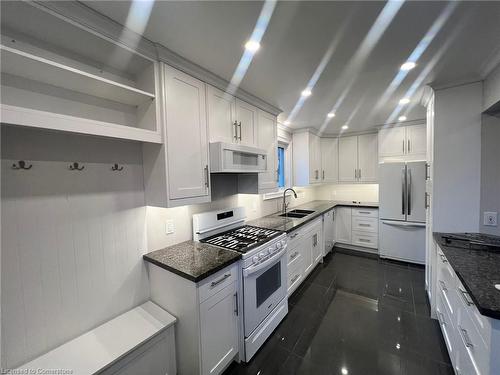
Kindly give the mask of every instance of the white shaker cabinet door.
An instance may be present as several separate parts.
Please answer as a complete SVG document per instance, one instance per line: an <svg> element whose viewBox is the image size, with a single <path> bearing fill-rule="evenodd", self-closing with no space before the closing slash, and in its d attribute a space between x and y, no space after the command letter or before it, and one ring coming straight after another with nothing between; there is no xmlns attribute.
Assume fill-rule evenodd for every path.
<svg viewBox="0 0 500 375"><path fill-rule="evenodd" d="M378 151L380 157L391 157L401 156L405 155L406 145L405 126L391 128L381 129L378 134Z"/></svg>
<svg viewBox="0 0 500 375"><path fill-rule="evenodd" d="M406 128L407 136L407 153L410 155L422 155L423 159L425 159L427 146L426 123L421 125L409 126Z"/></svg>
<svg viewBox="0 0 500 375"><path fill-rule="evenodd" d="M222 91L211 86L207 85L207 108L208 118L209 136L210 142L216 142L218 141L228 143L236 142L235 103L235 98Z"/></svg>
<svg viewBox="0 0 500 375"><path fill-rule="evenodd" d="M358 136L358 181L366 183L371 182L376 182L378 175L378 160L377 151L378 147L377 134L367 134Z"/></svg>
<svg viewBox="0 0 500 375"><path fill-rule="evenodd" d="M338 181L338 138L321 138L321 165L322 171L321 178L322 182L327 183L334 183Z"/></svg>
<svg viewBox="0 0 500 375"><path fill-rule="evenodd" d="M220 374L225 367L232 361L234 356L238 353L238 337L239 339L238 326L237 283L233 283L214 295L214 296L203 302L200 306L202 373L203 375Z"/></svg>
<svg viewBox="0 0 500 375"><path fill-rule="evenodd" d="M237 133L238 142L244 145L251 146L257 146L257 137L258 115L258 109L255 107L241 100L236 99L236 112L235 110L236 115L235 119L237 123L236 129Z"/></svg>
<svg viewBox="0 0 500 375"><path fill-rule="evenodd" d="M339 182L357 182L357 170L358 166L357 162L358 136L350 136L346 137L339 138L339 174L338 178Z"/></svg>
<svg viewBox="0 0 500 375"><path fill-rule="evenodd" d="M203 82L170 67L165 67L165 115L168 171L169 199L176 199L207 196L209 192L208 146L205 99L205 86Z"/></svg>
<svg viewBox="0 0 500 375"><path fill-rule="evenodd" d="M351 232L352 224L351 220L352 216L352 212L351 207L343 207L339 206L335 208L335 224L336 224L335 228L336 242L349 244L352 240L352 230Z"/></svg>
<svg viewBox="0 0 500 375"><path fill-rule="evenodd" d="M259 110L258 127L258 147L267 150L267 167L266 172L259 173L258 177L259 181L259 189L263 189L267 191L272 190L276 190L278 186L277 163L277 121L276 116Z"/></svg>

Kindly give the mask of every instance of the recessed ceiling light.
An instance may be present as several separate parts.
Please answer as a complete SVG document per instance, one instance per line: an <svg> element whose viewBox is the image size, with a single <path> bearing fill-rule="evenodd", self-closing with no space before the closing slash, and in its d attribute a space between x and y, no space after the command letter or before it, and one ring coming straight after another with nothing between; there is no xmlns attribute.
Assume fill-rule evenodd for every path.
<svg viewBox="0 0 500 375"><path fill-rule="evenodd" d="M348 373L348 372L347 368L343 367L341 369L341 374L343 375L347 375Z"/></svg>
<svg viewBox="0 0 500 375"><path fill-rule="evenodd" d="M312 91L310 89L306 89L301 92L301 96L306 97L308 97L312 95Z"/></svg>
<svg viewBox="0 0 500 375"><path fill-rule="evenodd" d="M348 125L343 125L342 128L344 130L348 129L349 128Z"/></svg>
<svg viewBox="0 0 500 375"><path fill-rule="evenodd" d="M416 66L416 63L414 62L407 62L403 64L402 64L400 68L400 70L404 71L408 71L412 69Z"/></svg>
<svg viewBox="0 0 500 375"><path fill-rule="evenodd" d="M410 103L410 99L408 98L402 98L401 100L400 98L399 104L404 105Z"/></svg>
<svg viewBox="0 0 500 375"><path fill-rule="evenodd" d="M407 117L405 116L400 116L399 118L398 116L398 121L406 121L407 119Z"/></svg>
<svg viewBox="0 0 500 375"><path fill-rule="evenodd" d="M245 49L249 51L254 53L260 49L260 43L256 41L252 40L248 40L245 45Z"/></svg>
<svg viewBox="0 0 500 375"><path fill-rule="evenodd" d="M335 117L335 113L333 112L331 112L327 114L327 117L331 118Z"/></svg>
<svg viewBox="0 0 500 375"><path fill-rule="evenodd" d="M288 125L286 126L290 125L291 122L289 121L284 121L284 125Z"/></svg>

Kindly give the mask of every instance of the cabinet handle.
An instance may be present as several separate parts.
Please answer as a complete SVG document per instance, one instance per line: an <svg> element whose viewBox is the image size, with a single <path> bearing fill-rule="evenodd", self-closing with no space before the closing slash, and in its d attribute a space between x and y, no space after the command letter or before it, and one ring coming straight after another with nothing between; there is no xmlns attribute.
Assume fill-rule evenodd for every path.
<svg viewBox="0 0 500 375"><path fill-rule="evenodd" d="M475 304L474 303L470 298L469 294L464 290L460 287L458 287L460 294L463 300L467 306L471 306Z"/></svg>
<svg viewBox="0 0 500 375"><path fill-rule="evenodd" d="M313 246L314 248L317 244L318 243L317 238L317 234L314 234L313 237Z"/></svg>
<svg viewBox="0 0 500 375"><path fill-rule="evenodd" d="M238 298L238 294L237 291L234 295L235 299L235 308L234 312L236 315L237 316L239 315L239 311Z"/></svg>
<svg viewBox="0 0 500 375"><path fill-rule="evenodd" d="M445 281L439 280L440 286L441 284L441 289L445 292L449 291L448 290L446 284L443 282Z"/></svg>
<svg viewBox="0 0 500 375"><path fill-rule="evenodd" d="M279 167L276 171L276 176L277 174L276 181L279 182Z"/></svg>
<svg viewBox="0 0 500 375"><path fill-rule="evenodd" d="M325 177L325 172L323 169L322 174L322 178L324 181Z"/></svg>
<svg viewBox="0 0 500 375"><path fill-rule="evenodd" d="M459 325L458 326L460 335L463 342L465 346L469 348L473 348L474 346L470 339L466 330Z"/></svg>
<svg viewBox="0 0 500 375"><path fill-rule="evenodd" d="M357 169L354 169L355 175L355 179L357 179Z"/></svg>
<svg viewBox="0 0 500 375"><path fill-rule="evenodd" d="M407 148L409 154L411 151L411 142L409 138L407 142Z"/></svg>
<svg viewBox="0 0 500 375"><path fill-rule="evenodd" d="M429 199L430 195L426 192L425 193L425 209L429 208L430 207L429 203Z"/></svg>
<svg viewBox="0 0 500 375"><path fill-rule="evenodd" d="M297 275L296 275L292 278L291 283L292 284L296 281L297 281L300 276L299 274Z"/></svg>
<svg viewBox="0 0 500 375"><path fill-rule="evenodd" d="M358 175L360 180L362 176L362 175L361 171L362 172L361 168L360 170L359 168L359 174Z"/></svg>
<svg viewBox="0 0 500 375"><path fill-rule="evenodd" d="M370 243L371 241L371 240L360 238L359 237L359 241L362 242Z"/></svg>
<svg viewBox="0 0 500 375"><path fill-rule="evenodd" d="M428 180L430 179L430 165L431 164L427 163L425 165L425 179Z"/></svg>
<svg viewBox="0 0 500 375"><path fill-rule="evenodd" d="M230 274L226 274L218 280L211 282L211 286L212 288L218 285L224 281L232 275Z"/></svg>
<svg viewBox="0 0 500 375"><path fill-rule="evenodd" d="M357 224L362 227L369 227L372 225L369 224L361 223Z"/></svg>
<svg viewBox="0 0 500 375"><path fill-rule="evenodd" d="M209 176L208 165L206 165L204 169L205 179L205 185L208 189L209 185Z"/></svg>
<svg viewBox="0 0 500 375"><path fill-rule="evenodd" d="M238 140L237 127L238 124L237 121L234 121L233 125L234 129L234 139L237 140Z"/></svg>
<svg viewBox="0 0 500 375"><path fill-rule="evenodd" d="M299 233L295 233L291 235L290 234L290 239L292 239L296 237Z"/></svg>
<svg viewBox="0 0 500 375"><path fill-rule="evenodd" d="M359 214L368 214L369 216L370 212L366 211L358 211Z"/></svg>
<svg viewBox="0 0 500 375"><path fill-rule="evenodd" d="M332 211L332 221L335 221L335 211Z"/></svg>
<svg viewBox="0 0 500 375"><path fill-rule="evenodd" d="M295 251L297 252L295 252L290 256L290 260L292 260L296 258L299 254L299 252Z"/></svg>
<svg viewBox="0 0 500 375"><path fill-rule="evenodd" d="M405 154L405 141L403 138L402 144L403 146L402 145L403 154Z"/></svg>
<svg viewBox="0 0 500 375"><path fill-rule="evenodd" d="M240 142L242 139L242 130L241 125L242 127L241 120L238 124L239 130L240 130L239 133L240 133L239 138Z"/></svg>
<svg viewBox="0 0 500 375"><path fill-rule="evenodd" d="M445 256L443 255L445 254L439 253L438 254L440 257L443 263L447 263L448 262Z"/></svg>
<svg viewBox="0 0 500 375"><path fill-rule="evenodd" d="M446 324L446 322L444 320L443 315L442 313L438 311L437 314L438 320L440 324L440 325L445 326Z"/></svg>

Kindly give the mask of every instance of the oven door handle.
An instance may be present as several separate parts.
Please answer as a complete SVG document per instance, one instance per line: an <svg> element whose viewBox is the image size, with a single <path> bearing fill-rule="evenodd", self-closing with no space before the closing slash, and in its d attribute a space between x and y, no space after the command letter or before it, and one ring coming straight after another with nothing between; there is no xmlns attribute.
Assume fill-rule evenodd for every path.
<svg viewBox="0 0 500 375"><path fill-rule="evenodd" d="M270 264L275 263L275 260L278 260L283 257L286 252L287 245L283 245L285 246L277 253L273 254L273 256L269 258L265 261L255 266L247 268L243 270L243 276L246 277L259 271L269 266Z"/></svg>

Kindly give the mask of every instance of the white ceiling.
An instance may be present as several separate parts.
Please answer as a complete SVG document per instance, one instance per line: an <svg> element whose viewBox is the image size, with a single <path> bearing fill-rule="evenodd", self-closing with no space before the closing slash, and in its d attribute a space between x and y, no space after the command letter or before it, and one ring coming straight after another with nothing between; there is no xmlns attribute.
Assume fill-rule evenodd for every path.
<svg viewBox="0 0 500 375"><path fill-rule="evenodd" d="M425 118L425 110L418 103L423 85L428 84L439 87L483 79L489 65L500 55L500 2L475 2L459 3L419 59L417 67L410 72L392 94L385 98L383 94L399 71L399 67L409 56L450 3L444 2L407 2L402 6L365 59L360 61L355 58L358 49L386 3L382 2L279 2L275 8L268 27L261 42L261 48L256 54L241 84L242 88L285 111L279 119L287 118L330 45L336 43L333 53L313 90L313 95L308 98L291 123L292 128L311 127L319 128L324 124L326 115L338 102L344 92L345 97L336 111L336 117L324 126L324 133L338 133L342 125L349 122L349 131L361 131L387 122L401 98L420 76L418 89L412 97L412 103L402 109L408 121ZM251 1L241 2L209 1L201 2L175 2L157 1L154 5L143 35L230 81L244 50L243 45L249 39L264 3ZM86 5L125 25L131 1L85 1Z"/></svg>

